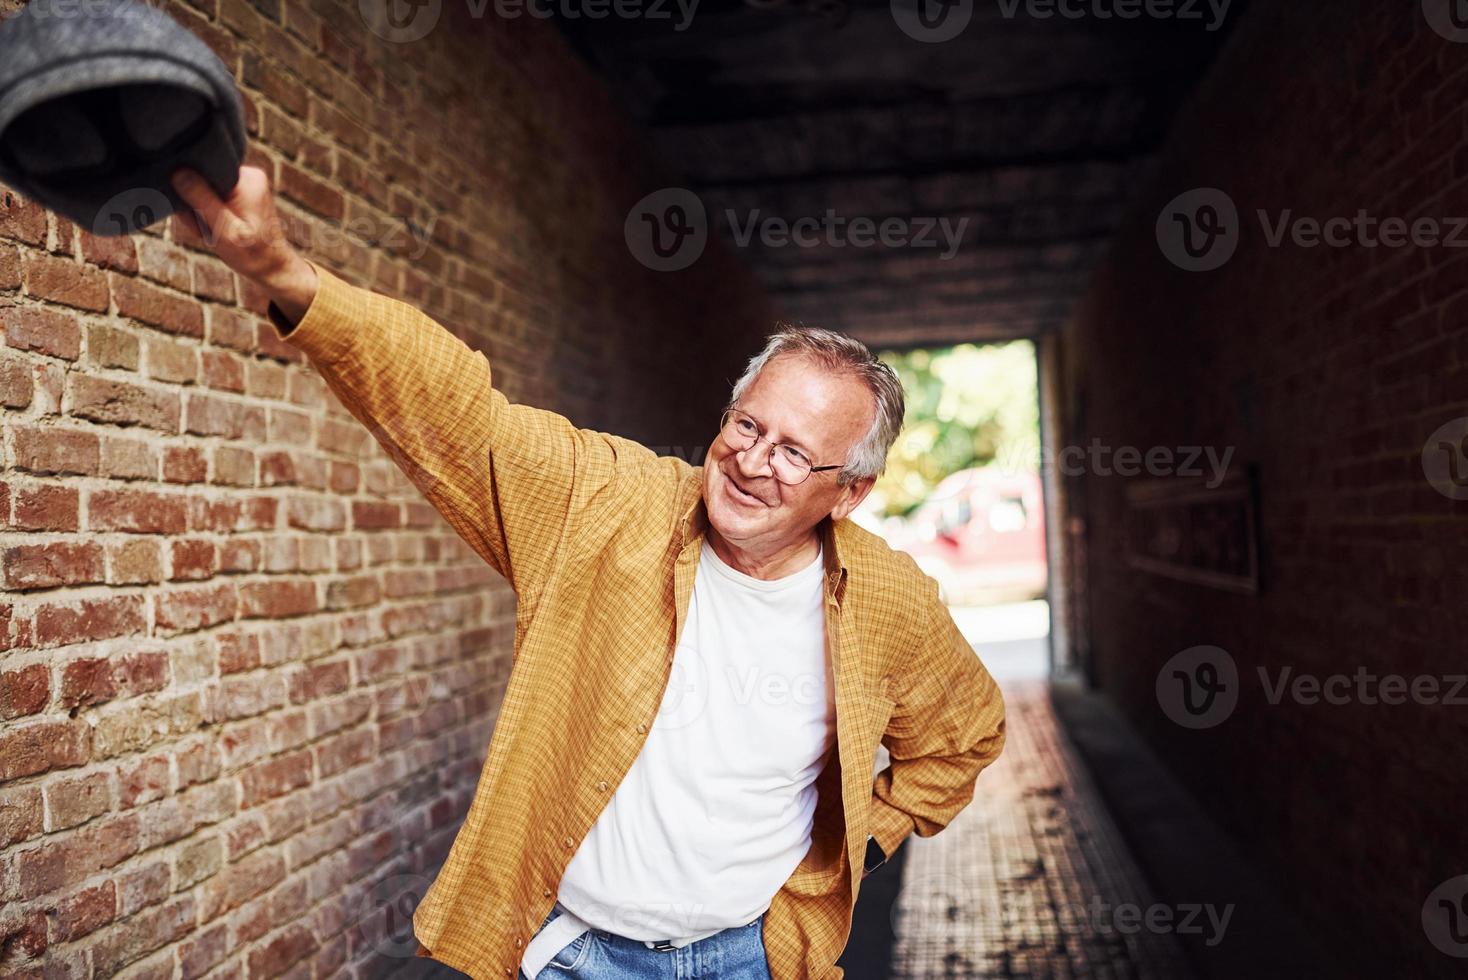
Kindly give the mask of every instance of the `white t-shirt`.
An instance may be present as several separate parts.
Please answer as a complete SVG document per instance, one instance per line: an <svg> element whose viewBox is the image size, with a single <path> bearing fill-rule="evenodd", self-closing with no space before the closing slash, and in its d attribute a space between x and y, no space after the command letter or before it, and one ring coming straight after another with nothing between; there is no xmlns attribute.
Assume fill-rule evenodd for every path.
<svg viewBox="0 0 1468 980"><path fill-rule="evenodd" d="M567 867L558 890L560 903L591 926L642 941L671 940L681 945L750 921L764 911L809 848L817 795L814 783L834 743L834 690L824 651L823 563L820 554L809 566L776 580L758 580L723 563L705 538L687 615L661 707L639 755Z"/></svg>

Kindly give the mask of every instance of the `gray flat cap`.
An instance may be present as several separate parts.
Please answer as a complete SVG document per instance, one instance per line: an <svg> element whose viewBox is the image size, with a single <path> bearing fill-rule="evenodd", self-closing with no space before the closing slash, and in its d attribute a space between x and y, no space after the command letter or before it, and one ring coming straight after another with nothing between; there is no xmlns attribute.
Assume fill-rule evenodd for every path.
<svg viewBox="0 0 1468 980"><path fill-rule="evenodd" d="M203 42L162 12L132 0L33 0L19 12L0 23L0 181L97 234L126 234L159 220L183 206L171 187L168 174L181 165L197 170L222 196L235 186L246 147L242 102L229 71Z"/></svg>

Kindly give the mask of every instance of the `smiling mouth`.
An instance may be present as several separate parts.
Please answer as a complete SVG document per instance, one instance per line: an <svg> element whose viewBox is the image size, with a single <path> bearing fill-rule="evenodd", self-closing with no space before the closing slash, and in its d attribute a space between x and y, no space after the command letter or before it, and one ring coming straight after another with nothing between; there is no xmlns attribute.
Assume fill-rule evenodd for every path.
<svg viewBox="0 0 1468 980"><path fill-rule="evenodd" d="M768 506L763 500L745 491L731 478L726 475L726 480L730 488L732 496L738 501L751 505L764 506Z"/></svg>

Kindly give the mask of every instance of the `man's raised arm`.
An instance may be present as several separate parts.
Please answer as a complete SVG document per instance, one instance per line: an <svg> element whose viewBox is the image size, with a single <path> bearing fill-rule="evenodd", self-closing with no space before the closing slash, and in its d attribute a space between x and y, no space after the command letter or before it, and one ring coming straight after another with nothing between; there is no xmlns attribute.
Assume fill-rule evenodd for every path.
<svg viewBox="0 0 1468 980"><path fill-rule="evenodd" d="M510 403L491 384L490 365L482 352L473 350L435 321L406 303L354 286L303 258L284 237L265 172L246 166L230 196L221 200L205 182L185 170L174 176L175 188L195 213L192 217L205 243L235 271L258 284L272 300L271 316L279 333L306 356L347 409L363 423L415 485L474 550L509 580L523 601L533 601L554 566L566 529L594 498L601 507L620 498L619 480L631 459L653 458L649 451L628 440L576 427L559 414Z"/></svg>

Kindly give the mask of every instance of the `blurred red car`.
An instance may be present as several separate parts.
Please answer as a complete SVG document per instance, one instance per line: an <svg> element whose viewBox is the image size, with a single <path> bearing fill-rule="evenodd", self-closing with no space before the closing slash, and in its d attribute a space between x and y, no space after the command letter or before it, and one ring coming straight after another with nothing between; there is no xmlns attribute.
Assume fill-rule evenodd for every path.
<svg viewBox="0 0 1468 980"><path fill-rule="evenodd" d="M911 554L920 567L939 582L946 602L958 605L1013 601L1043 597L1047 587L1044 514L1041 480L1037 474L1007 474L993 467L963 470L945 479L908 519L908 531L899 547Z"/></svg>

